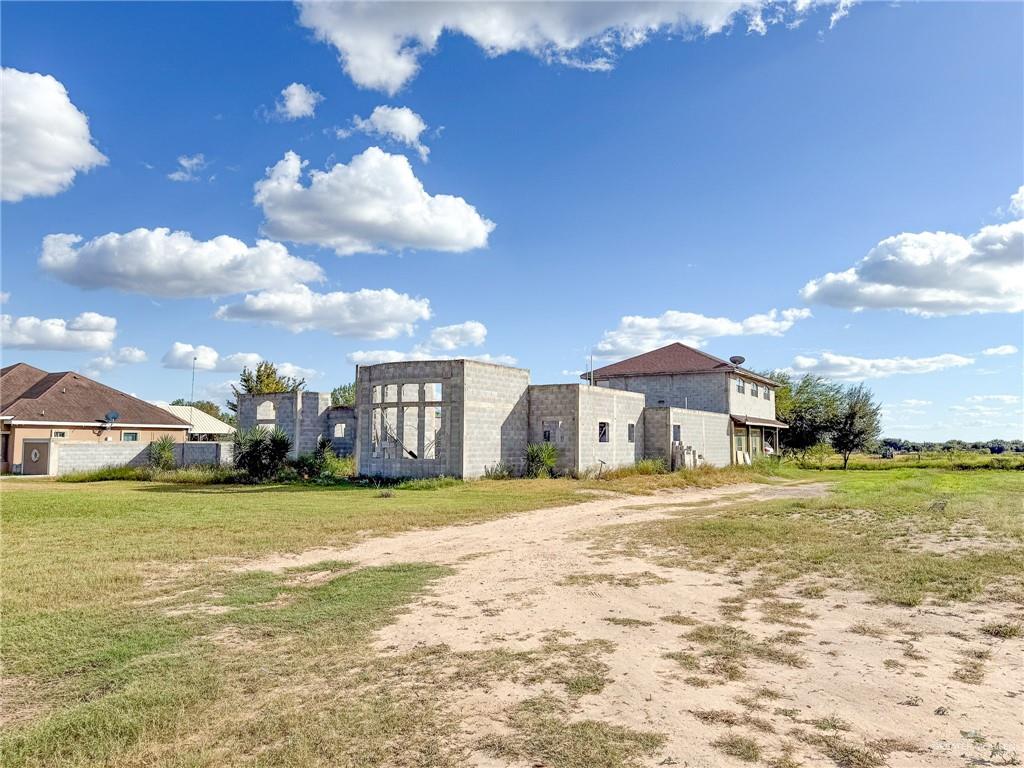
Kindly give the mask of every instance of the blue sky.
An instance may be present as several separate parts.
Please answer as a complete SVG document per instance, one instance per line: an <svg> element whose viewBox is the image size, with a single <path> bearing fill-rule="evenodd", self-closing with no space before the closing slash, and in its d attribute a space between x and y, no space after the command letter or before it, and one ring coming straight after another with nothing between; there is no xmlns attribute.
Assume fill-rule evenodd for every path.
<svg viewBox="0 0 1024 768"><path fill-rule="evenodd" d="M681 339L722 357L742 353L751 367L812 371L869 384L886 404L886 433L917 439L1021 437L1021 320L1024 286L1024 154L1024 5L947 3L781 6L737 3L735 12L720 4L711 16L689 5L454 6L237 4L3 4L2 46L4 72L3 357L52 370L76 369L150 400L189 396L191 349L203 345L196 395L221 399L240 362L260 357L307 370L310 388L327 389L353 378L354 362L409 356L488 356L530 368L534 382L571 381L594 350L598 364Z"/></svg>

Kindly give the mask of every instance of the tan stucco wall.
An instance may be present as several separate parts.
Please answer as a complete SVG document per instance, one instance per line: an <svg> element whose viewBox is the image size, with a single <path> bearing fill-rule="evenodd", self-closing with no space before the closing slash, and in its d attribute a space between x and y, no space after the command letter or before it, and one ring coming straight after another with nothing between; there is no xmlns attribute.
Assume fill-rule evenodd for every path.
<svg viewBox="0 0 1024 768"><path fill-rule="evenodd" d="M187 434L186 426L179 430L132 428L124 428L116 427L109 430L101 431L91 427L77 427L54 425L25 426L15 425L10 428L9 450L12 455L8 458L9 464L21 464L23 460L23 447L25 439L50 439L55 431L67 431L67 437L61 439L70 442L87 442L92 443L121 442L121 432L139 432L138 442L143 445L156 440L165 435L169 435L177 442L185 442Z"/></svg>

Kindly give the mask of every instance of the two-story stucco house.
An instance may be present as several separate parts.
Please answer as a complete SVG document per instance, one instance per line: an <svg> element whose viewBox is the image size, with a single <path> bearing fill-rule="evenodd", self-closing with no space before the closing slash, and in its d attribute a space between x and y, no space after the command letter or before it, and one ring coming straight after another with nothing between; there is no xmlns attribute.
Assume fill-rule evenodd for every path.
<svg viewBox="0 0 1024 768"><path fill-rule="evenodd" d="M747 463L761 455L775 453L779 446L779 431L788 426L776 418L775 382L741 367L743 357L727 361L680 343L675 343L595 370L582 376L599 386L645 394L646 398L645 418L671 424L668 446L648 447L648 453L666 458L671 445L691 446L711 464Z"/></svg>

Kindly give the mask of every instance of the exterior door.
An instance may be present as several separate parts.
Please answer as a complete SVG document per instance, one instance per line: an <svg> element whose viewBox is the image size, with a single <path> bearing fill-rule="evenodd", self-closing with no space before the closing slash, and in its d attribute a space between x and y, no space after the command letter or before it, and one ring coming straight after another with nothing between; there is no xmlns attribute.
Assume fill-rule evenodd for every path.
<svg viewBox="0 0 1024 768"><path fill-rule="evenodd" d="M26 475L49 475L50 441L35 441L27 439L23 441L22 464L22 473Z"/></svg>
<svg viewBox="0 0 1024 768"><path fill-rule="evenodd" d="M752 458L756 458L762 455L763 451L762 442L762 432L760 428L752 428L750 436L750 449Z"/></svg>

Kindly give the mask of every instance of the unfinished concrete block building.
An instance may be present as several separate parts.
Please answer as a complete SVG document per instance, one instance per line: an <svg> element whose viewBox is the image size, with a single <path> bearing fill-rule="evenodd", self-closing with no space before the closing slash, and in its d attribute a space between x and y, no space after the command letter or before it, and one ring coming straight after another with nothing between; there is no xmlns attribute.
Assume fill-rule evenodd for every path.
<svg viewBox="0 0 1024 768"><path fill-rule="evenodd" d="M775 419L774 382L740 367L741 357L725 361L678 343L593 371L585 376L594 384L529 384L529 370L465 359L399 362L356 367L356 407L331 407L329 394L308 392L240 396L239 423L243 429L256 424L281 427L293 440L295 455L312 451L321 435L328 437L338 455L354 455L359 475L392 478L446 476L473 479L502 464L516 474L523 470L525 450L530 443L552 443L558 450L557 470L566 474L628 466L643 458L660 458L670 467L748 463L759 455L776 452L782 423Z"/></svg>

